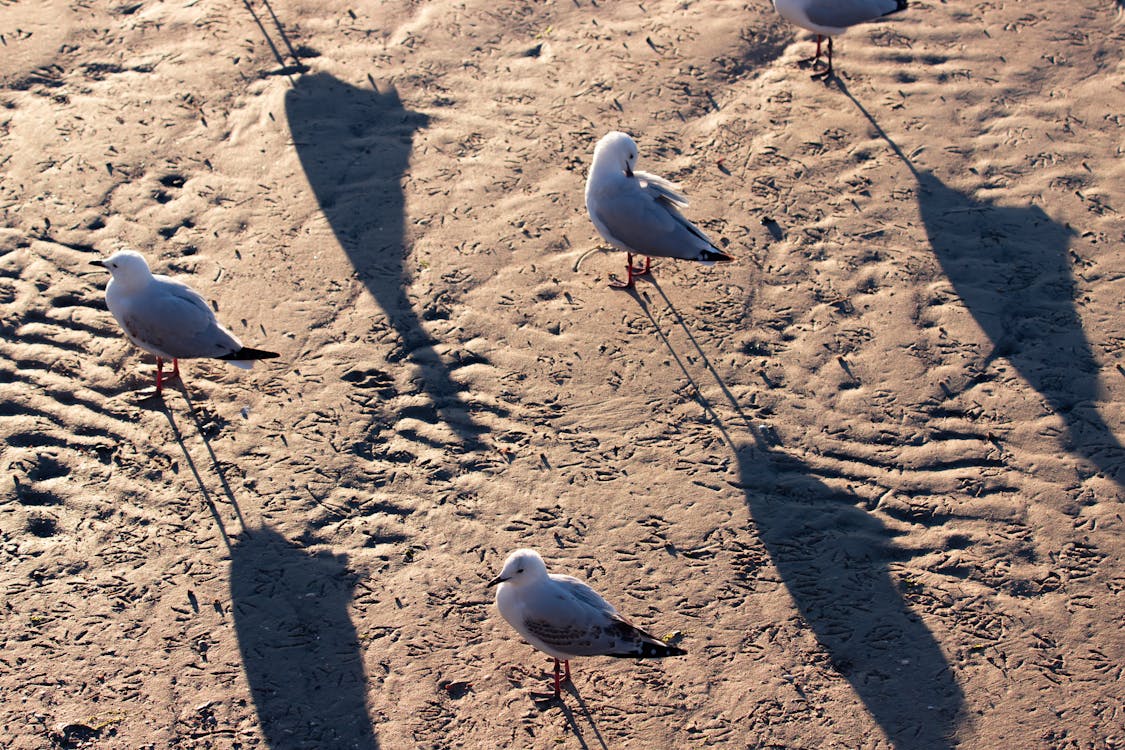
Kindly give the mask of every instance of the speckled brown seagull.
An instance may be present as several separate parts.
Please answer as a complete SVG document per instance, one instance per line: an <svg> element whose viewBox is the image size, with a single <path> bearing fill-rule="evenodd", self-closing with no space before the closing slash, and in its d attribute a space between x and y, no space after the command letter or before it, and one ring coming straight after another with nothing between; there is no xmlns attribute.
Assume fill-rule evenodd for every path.
<svg viewBox="0 0 1125 750"><path fill-rule="evenodd" d="M569 660L574 657L599 655L623 658L655 658L685 655L685 650L668 644L639 629L623 617L591 587L575 578L565 575L549 574L541 557L535 550L519 549L509 554L500 573L489 585L500 584L496 594L496 604L503 618L532 646L554 658L554 695L559 698L561 691L560 661L565 668L565 680L570 678Z"/></svg>

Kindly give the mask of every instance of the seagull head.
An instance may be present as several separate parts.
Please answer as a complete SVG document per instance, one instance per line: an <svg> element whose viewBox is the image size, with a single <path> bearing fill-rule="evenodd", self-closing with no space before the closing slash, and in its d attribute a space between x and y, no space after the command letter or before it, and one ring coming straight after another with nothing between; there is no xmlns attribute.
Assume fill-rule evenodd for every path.
<svg viewBox="0 0 1125 750"><path fill-rule="evenodd" d="M489 586L505 583L518 586L545 578L548 573L544 562L538 552L530 549L520 549L511 553L507 558L499 575L490 582Z"/></svg>
<svg viewBox="0 0 1125 750"><path fill-rule="evenodd" d="M126 286L142 284L151 278L152 274L145 259L140 253L130 250L120 250L103 260L93 260L90 264L102 267L109 271L115 280Z"/></svg>
<svg viewBox="0 0 1125 750"><path fill-rule="evenodd" d="M601 138L595 148L594 155L594 164L597 165L600 161L608 164L611 169L622 169L628 178L633 176L633 169L638 157L638 149L636 143L628 134L618 131L612 131Z"/></svg>

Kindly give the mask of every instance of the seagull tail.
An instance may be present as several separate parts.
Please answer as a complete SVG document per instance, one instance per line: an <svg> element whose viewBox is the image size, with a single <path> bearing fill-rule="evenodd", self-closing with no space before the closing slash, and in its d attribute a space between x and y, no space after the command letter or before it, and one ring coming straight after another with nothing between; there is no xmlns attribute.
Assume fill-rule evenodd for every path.
<svg viewBox="0 0 1125 750"><path fill-rule="evenodd" d="M657 638L622 619L621 623L626 629L631 630L632 642L626 652L607 654L610 656L622 658L660 658L686 655L687 651Z"/></svg>
<svg viewBox="0 0 1125 750"><path fill-rule="evenodd" d="M728 262L733 261L732 257L716 249L706 249L701 251L698 260L708 263L719 262Z"/></svg>
<svg viewBox="0 0 1125 750"><path fill-rule="evenodd" d="M679 647L670 645L645 634L647 637L634 644L634 648L627 651L607 654L612 657L636 659L659 658L687 655L687 651Z"/></svg>
<svg viewBox="0 0 1125 750"><path fill-rule="evenodd" d="M675 656L682 656L688 653L685 649L670 645L658 640L654 639L651 641L642 641L640 658L659 658Z"/></svg>
<svg viewBox="0 0 1125 750"><path fill-rule="evenodd" d="M243 369L251 369L254 360L274 358L281 356L277 353L248 347L243 347L237 351L218 358Z"/></svg>

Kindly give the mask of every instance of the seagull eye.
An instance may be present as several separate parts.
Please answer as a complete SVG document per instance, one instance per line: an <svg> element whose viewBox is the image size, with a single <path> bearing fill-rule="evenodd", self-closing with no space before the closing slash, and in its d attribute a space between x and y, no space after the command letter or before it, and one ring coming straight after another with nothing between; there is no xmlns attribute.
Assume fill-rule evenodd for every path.
<svg viewBox="0 0 1125 750"><path fill-rule="evenodd" d="M517 570L517 574L524 572L524 567L523 569L522 567Z"/></svg>

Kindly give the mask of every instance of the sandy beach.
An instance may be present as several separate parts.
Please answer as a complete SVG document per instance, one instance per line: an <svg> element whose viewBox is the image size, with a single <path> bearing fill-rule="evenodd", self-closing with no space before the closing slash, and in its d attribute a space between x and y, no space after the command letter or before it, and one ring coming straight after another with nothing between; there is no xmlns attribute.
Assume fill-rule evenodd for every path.
<svg viewBox="0 0 1125 750"><path fill-rule="evenodd" d="M120 5L48 0L0 0L0 609L0 745L13 749L647 748L1098 749L1125 748L1125 12L1114 0L917 2L885 22L862 25L835 39L836 78L820 83L797 63L814 51L813 35L787 24L767 2L389 0L351 6L311 0L128 0ZM579 659L560 701L540 699L552 663L499 618L487 583L517 547L537 548L551 570L585 579L639 626L689 651L669 660ZM662 259L628 292L607 286L626 261L596 235L582 196L595 142L612 129L633 135L642 168L679 183L692 203L683 211L736 260L716 266ZM105 305L106 273L89 263L124 247L141 251L155 271L188 281L245 343L281 353L247 373L215 360L187 360L162 400L140 398L152 383L154 359L127 342Z"/></svg>

